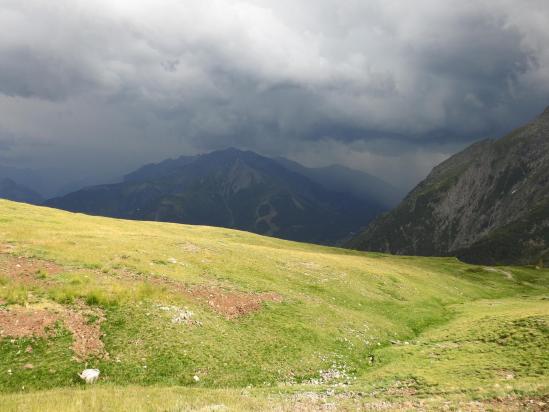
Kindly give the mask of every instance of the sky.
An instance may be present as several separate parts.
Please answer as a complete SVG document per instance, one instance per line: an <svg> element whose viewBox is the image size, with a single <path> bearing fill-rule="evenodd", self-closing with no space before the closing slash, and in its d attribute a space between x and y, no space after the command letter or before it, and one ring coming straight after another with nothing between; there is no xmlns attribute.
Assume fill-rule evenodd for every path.
<svg viewBox="0 0 549 412"><path fill-rule="evenodd" d="M313 167L339 163L377 175L403 190L409 190L437 164L478 139L500 136L537 116L549 103L549 2L545 0L401 0L85 0L0 0L0 165L54 171L66 180L107 179L123 174L143 164L168 158L232 147L247 149L269 156L284 156Z"/></svg>

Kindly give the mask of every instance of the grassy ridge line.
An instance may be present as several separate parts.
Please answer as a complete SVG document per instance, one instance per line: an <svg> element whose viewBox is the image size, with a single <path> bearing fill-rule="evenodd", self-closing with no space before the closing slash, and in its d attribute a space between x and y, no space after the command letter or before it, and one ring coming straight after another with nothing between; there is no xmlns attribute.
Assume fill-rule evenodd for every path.
<svg viewBox="0 0 549 412"><path fill-rule="evenodd" d="M336 367L364 387L370 387L372 380L385 382L387 388L402 379L401 366L422 361L422 352L393 357L391 340L415 339L431 330L441 329L448 321L466 316L459 306L483 299L499 299L523 295L538 296L547 292L547 272L524 268L504 268L514 276L510 279L500 273L462 264L454 259L401 257L357 252L279 240L227 229L148 222L125 221L80 215L0 200L0 242L14 245L14 254L52 260L67 266L67 271L54 277L62 284L50 291L17 284L0 287L0 297L15 303L33 304L34 300L45 299L68 305L75 299L82 298L106 310L107 321L101 326L106 333L104 341L113 361L96 360L91 362L104 372L104 384L125 385L191 385L207 387L279 386L285 382L300 382L319 378L319 371ZM0 374L0 389L4 392L78 385L74 373L82 367L67 356L67 334L60 333L55 339L35 344L45 349L21 356L16 352L28 342L0 342L0 367L17 371L11 377ZM269 303L260 311L235 321L226 320L197 302L149 281L159 276L165 276L190 285L206 285L252 292L277 292L285 298L283 303ZM204 326L198 328L175 327L154 308L160 303L189 307ZM416 386L452 390L440 376L427 373L429 367L407 368ZM129 270L138 278L129 282L116 276L118 270ZM33 361L35 369L21 371L17 366ZM380 361L371 366L368 358L372 353ZM195 385L191 378L198 372L201 382ZM524 369L534 381L539 380L530 369ZM56 364L55 373L47 372Z"/></svg>

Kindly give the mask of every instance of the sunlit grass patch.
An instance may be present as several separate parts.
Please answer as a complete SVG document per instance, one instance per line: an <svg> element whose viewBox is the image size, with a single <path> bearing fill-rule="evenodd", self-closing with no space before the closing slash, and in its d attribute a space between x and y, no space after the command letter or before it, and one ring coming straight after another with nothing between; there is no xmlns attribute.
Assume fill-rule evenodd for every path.
<svg viewBox="0 0 549 412"><path fill-rule="evenodd" d="M356 407L362 402L381 399L399 403L408 396L418 400L428 397L459 397L484 400L496 396L542 396L547 381L546 328L547 315L548 271L513 267L494 270L464 264L452 258L417 258L365 253L278 240L220 228L107 219L0 201L0 212L14 218L0 224L0 244L10 244L9 254L3 253L0 268L0 310L14 306L58 305L64 309L84 305L103 314L101 340L109 356L87 359L88 367L98 367L102 372L96 388L83 388L77 374L87 363L74 358L72 337L61 329L52 336L36 340L37 350L23 354L27 339L1 339L0 371L11 369L13 380L0 376L3 405L27 405L31 411L48 395L33 392L20 397L11 392L68 387L52 392L61 399L73 392L82 404L106 405L110 397L119 396L132 405L153 405L149 409L200 407L215 405L199 399L224 399L236 408L299 407L302 403L314 408L324 401ZM13 374L13 370L28 363L34 367ZM95 325L93 316L85 316L85 325ZM241 400L242 390L252 394Z"/></svg>

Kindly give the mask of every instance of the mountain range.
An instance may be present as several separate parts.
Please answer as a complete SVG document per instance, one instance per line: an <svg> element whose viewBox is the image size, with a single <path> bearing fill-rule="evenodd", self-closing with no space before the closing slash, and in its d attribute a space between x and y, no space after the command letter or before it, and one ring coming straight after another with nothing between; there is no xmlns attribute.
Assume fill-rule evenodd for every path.
<svg viewBox="0 0 549 412"><path fill-rule="evenodd" d="M338 183L344 178L340 175L329 181L330 169L310 169L286 160L268 158L249 151L242 151L233 148L202 155L182 157L144 166L125 176L121 183L89 187L45 202L47 206L90 214L129 219L161 221L228 227L294 240L325 244L337 244L347 239L350 234L365 226L378 214L387 209L387 203L393 191L389 184L379 199L373 185L369 197L366 185L356 185L353 190ZM364 178L365 173L339 167L338 171ZM371 177L365 183L384 186L380 180Z"/></svg>
<svg viewBox="0 0 549 412"><path fill-rule="evenodd" d="M0 198L3 198L16 201L37 204L41 203L44 200L41 195L24 185L16 183L15 181L9 178L0 178Z"/></svg>
<svg viewBox="0 0 549 412"><path fill-rule="evenodd" d="M549 259L549 107L537 119L500 139L483 141L476 143L437 166L395 209L372 222L364 232L349 242L348 246L358 249L408 255L455 256L467 262L487 264L540 264Z"/></svg>
<svg viewBox="0 0 549 412"><path fill-rule="evenodd" d="M323 186L328 190L345 193L349 193L367 202L374 200L388 209L395 207L403 197L395 187L383 180L367 173L336 164L324 167L313 168L304 166L294 161L283 158L276 158L275 160L288 169L302 175Z"/></svg>

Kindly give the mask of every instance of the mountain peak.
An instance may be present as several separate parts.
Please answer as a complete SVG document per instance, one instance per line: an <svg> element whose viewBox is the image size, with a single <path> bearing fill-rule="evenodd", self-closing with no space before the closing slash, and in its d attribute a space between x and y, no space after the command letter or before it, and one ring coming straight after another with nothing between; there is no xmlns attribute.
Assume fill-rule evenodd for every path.
<svg viewBox="0 0 549 412"><path fill-rule="evenodd" d="M244 151L232 147L206 154L169 160L153 165L147 165L128 175L122 183L98 186L78 191L59 198L48 200L47 205L73 211L142 220L155 220L194 224L229 227L294 240L332 244L345 240L350 232L366 225L384 207L372 196L357 197L353 195L354 187L344 188L337 176L329 182L330 173L322 171L322 182L285 167L275 160L250 151Z"/></svg>
<svg viewBox="0 0 549 412"><path fill-rule="evenodd" d="M264 157L255 152L248 150L243 150L233 147L229 147L227 148L218 150L207 153L199 156L204 157L213 157L236 158L249 157L258 158L264 158Z"/></svg>
<svg viewBox="0 0 549 412"><path fill-rule="evenodd" d="M548 258L549 234L549 186L549 140L549 108L536 120L495 141L486 140L473 145L436 166L427 178L418 185L395 210L371 223L367 230L351 242L351 246L373 251L387 251L399 254L436 256L456 256L471 263L492 264L532 264Z"/></svg>

